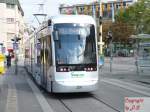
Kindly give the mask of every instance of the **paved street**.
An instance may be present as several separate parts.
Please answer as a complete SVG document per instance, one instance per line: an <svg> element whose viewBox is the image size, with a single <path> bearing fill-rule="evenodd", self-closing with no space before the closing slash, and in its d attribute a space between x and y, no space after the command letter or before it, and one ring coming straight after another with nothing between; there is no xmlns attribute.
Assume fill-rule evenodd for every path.
<svg viewBox="0 0 150 112"><path fill-rule="evenodd" d="M1 112L42 112L42 109L40 107L39 103L38 103L36 98L33 93L32 90L27 83L26 73L23 67L19 67L19 72L16 76L16 74L14 74L14 67L10 67L12 68L9 68L4 76L1 76L2 84L0 86L1 91L0 94L0 108Z"/></svg>
<svg viewBox="0 0 150 112"><path fill-rule="evenodd" d="M110 73L109 68L109 59L105 58L105 64L102 70L99 75L100 75L100 79L99 88L97 91L89 93L83 93L61 94L55 94L49 93L42 89L36 86L32 79L26 71L23 66L19 66L19 70L18 75L14 74L14 68L13 66L7 70L6 74L0 77L0 112L123 112L124 108L124 98L127 97L149 97L150 95L149 96L150 91L148 81L150 82L150 80L149 76L138 76L135 71L135 68L133 63L134 61L130 58L126 59L120 58L116 59L120 61L121 62L117 62L115 58L114 60L113 67L113 71L114 72ZM141 82L144 81L148 83Z"/></svg>
<svg viewBox="0 0 150 112"><path fill-rule="evenodd" d="M109 58L105 58L105 63L102 69L101 70L100 74L102 78L110 78L122 80L129 81L133 82L131 83L138 82L143 82L143 85L145 81L145 84L148 84L150 83L150 74L148 73L139 74L137 73L137 69L135 65L135 61L134 57L127 58L125 57L114 57L112 67L112 72L110 72L110 60ZM147 86L149 85L145 85Z"/></svg>

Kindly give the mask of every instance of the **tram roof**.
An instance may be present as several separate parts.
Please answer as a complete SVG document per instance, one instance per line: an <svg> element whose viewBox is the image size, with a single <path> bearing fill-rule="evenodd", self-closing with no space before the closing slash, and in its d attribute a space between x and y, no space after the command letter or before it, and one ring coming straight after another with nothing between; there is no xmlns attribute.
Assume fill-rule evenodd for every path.
<svg viewBox="0 0 150 112"><path fill-rule="evenodd" d="M48 26L49 22L50 21L52 22L49 23L54 24L65 23L70 23L85 24L92 24L96 25L95 21L92 16L84 15L57 15L59 16L54 16L48 19L48 21L44 21L39 28L37 28L36 32L37 32L44 28Z"/></svg>
<svg viewBox="0 0 150 112"><path fill-rule="evenodd" d="M81 23L86 24L90 24L88 23L96 25L95 24L95 19L94 21L93 17L86 15L58 15L60 16L55 16L51 18L49 18L53 21L51 22L55 24L58 23L76 23L83 24Z"/></svg>

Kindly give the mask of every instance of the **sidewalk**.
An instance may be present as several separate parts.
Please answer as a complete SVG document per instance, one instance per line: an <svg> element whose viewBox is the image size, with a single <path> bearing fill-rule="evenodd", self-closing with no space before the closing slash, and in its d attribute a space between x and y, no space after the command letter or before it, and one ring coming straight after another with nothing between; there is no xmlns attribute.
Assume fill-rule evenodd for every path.
<svg viewBox="0 0 150 112"><path fill-rule="evenodd" d="M13 65L11 68L7 69L7 70L5 74L6 75L0 76L0 112L43 112L39 103L31 88L27 82L27 74L24 68L20 66L18 66L18 74L13 74L15 73L14 71L15 69Z"/></svg>
<svg viewBox="0 0 150 112"><path fill-rule="evenodd" d="M100 76L103 78L111 78L127 81L134 81L149 85L150 85L150 73L139 74L137 73L137 69L134 62L136 62L133 60L135 59L131 57L129 58L119 57L115 57L113 60L112 66L112 70L110 73L110 60L109 58L105 58L105 63L103 67L100 72Z"/></svg>

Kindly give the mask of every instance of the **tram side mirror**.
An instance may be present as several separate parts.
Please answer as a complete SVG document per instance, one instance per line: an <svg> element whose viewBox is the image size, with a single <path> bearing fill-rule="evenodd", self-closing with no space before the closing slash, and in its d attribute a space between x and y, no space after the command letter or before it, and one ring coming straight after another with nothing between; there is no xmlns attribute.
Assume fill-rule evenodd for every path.
<svg viewBox="0 0 150 112"><path fill-rule="evenodd" d="M58 41L59 39L59 32L57 30L53 32L53 36L55 41Z"/></svg>

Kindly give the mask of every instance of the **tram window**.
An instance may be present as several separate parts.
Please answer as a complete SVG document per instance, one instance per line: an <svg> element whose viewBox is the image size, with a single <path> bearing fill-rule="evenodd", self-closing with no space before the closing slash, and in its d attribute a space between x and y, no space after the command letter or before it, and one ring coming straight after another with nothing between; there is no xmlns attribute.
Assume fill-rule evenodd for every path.
<svg viewBox="0 0 150 112"><path fill-rule="evenodd" d="M51 66L52 64L52 52L51 41L51 37L49 37L47 38L47 42L48 54L48 65Z"/></svg>
<svg viewBox="0 0 150 112"><path fill-rule="evenodd" d="M40 54L40 60L42 64L44 61L44 50L42 48Z"/></svg>
<svg viewBox="0 0 150 112"><path fill-rule="evenodd" d="M45 49L45 62L49 64L48 55L48 49Z"/></svg>
<svg viewBox="0 0 150 112"><path fill-rule="evenodd" d="M40 48L41 50L40 45L39 43L37 47L37 53L36 51L37 55L37 65L40 66L41 60L41 55L40 57L41 52Z"/></svg>
<svg viewBox="0 0 150 112"><path fill-rule="evenodd" d="M42 39L41 39L40 43L41 42L40 55L40 59L42 65L44 62L44 43Z"/></svg>
<svg viewBox="0 0 150 112"><path fill-rule="evenodd" d="M41 63L40 57L38 54L37 59L37 65L40 66L40 61Z"/></svg>

